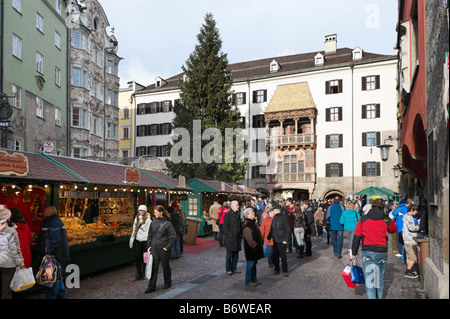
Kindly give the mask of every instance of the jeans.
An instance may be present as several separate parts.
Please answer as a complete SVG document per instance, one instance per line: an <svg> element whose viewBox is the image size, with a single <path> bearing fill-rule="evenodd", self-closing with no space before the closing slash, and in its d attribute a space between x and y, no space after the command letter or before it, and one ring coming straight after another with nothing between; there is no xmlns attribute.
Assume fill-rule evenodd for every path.
<svg viewBox="0 0 450 319"><path fill-rule="evenodd" d="M383 299L384 281L384 276L387 260L387 253L383 253L368 251L362 251L362 260L364 268L364 272L365 280L366 291L368 299Z"/></svg>
<svg viewBox="0 0 450 319"><path fill-rule="evenodd" d="M349 242L349 250L353 249L352 248L352 243L354 235L354 231L344 230L344 233Z"/></svg>
<svg viewBox="0 0 450 319"><path fill-rule="evenodd" d="M46 299L63 299L66 297L66 293L64 283L64 279L63 278L62 280L55 282L53 286L48 288L47 287L47 292ZM62 275L65 268L63 263L60 263L61 271Z"/></svg>
<svg viewBox="0 0 450 319"><path fill-rule="evenodd" d="M265 256L266 256L268 260L268 264L269 266L273 266L273 245L265 245Z"/></svg>
<svg viewBox="0 0 450 319"><path fill-rule="evenodd" d="M340 255L342 254L343 240L343 230L331 230L332 243L333 245L334 254Z"/></svg>
<svg viewBox="0 0 450 319"><path fill-rule="evenodd" d="M251 261L250 260L248 261L247 262L246 268L245 285L247 285L251 283L256 283L257 279L257 271L256 267L257 263L257 260Z"/></svg>
<svg viewBox="0 0 450 319"><path fill-rule="evenodd" d="M231 271L235 271L237 269L238 259L238 251L227 251L226 254L226 270L227 272Z"/></svg>

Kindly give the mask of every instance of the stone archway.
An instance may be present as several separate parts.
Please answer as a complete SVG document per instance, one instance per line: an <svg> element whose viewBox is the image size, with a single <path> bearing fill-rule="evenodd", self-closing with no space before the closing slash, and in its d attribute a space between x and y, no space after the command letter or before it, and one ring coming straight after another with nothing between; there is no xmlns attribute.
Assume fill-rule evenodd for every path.
<svg viewBox="0 0 450 319"><path fill-rule="evenodd" d="M338 196L342 198L345 198L344 193L342 191L333 189L334 190L329 190L323 194L322 198L327 199L334 199L334 197Z"/></svg>

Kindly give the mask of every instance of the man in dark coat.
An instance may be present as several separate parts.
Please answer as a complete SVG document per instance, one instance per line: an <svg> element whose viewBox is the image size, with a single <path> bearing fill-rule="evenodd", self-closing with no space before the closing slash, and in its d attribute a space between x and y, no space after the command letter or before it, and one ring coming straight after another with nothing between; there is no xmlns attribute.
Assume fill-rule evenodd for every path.
<svg viewBox="0 0 450 319"><path fill-rule="evenodd" d="M304 228L305 230L304 235L306 250L304 256L311 256L312 254L312 246L311 237L315 236L316 232L314 222L314 212L315 212L309 200L305 200L302 204L303 217L304 221Z"/></svg>
<svg viewBox="0 0 450 319"><path fill-rule="evenodd" d="M281 212L279 206L274 209L274 214L273 220L271 226L271 233L269 233L269 237L273 238L274 243L273 250L274 274L279 274L280 266L280 257L281 259L281 265L284 277L288 277L288 270L286 249L291 233L291 228L290 224L289 217Z"/></svg>
<svg viewBox="0 0 450 319"><path fill-rule="evenodd" d="M241 273L241 271L237 270L238 256L239 252L242 248L241 244L242 242L242 224L240 216L239 207L239 201L232 201L230 210L223 218L223 224L224 242L226 249L226 270L228 275L232 275L234 273Z"/></svg>

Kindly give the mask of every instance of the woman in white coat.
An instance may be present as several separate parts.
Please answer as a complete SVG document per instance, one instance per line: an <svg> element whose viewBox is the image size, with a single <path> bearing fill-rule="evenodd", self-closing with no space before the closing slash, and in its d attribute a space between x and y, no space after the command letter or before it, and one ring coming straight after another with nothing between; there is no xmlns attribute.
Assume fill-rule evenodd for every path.
<svg viewBox="0 0 450 319"><path fill-rule="evenodd" d="M130 238L130 250L134 247L135 251L135 258L137 271L136 280L145 280L145 264L143 258L144 253L147 251L147 239L150 225L152 221L151 216L148 212L146 205L140 205L138 209L138 214L134 221L133 226L133 230L132 234Z"/></svg>

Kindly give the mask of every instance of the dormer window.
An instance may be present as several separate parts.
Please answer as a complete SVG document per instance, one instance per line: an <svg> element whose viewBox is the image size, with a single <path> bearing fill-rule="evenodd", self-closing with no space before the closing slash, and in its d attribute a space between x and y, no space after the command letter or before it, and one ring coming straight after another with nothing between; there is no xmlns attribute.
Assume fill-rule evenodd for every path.
<svg viewBox="0 0 450 319"><path fill-rule="evenodd" d="M168 81L166 81L160 77L158 77L157 79L156 77L155 83L155 87L157 88L162 86L168 83L166 82Z"/></svg>
<svg viewBox="0 0 450 319"><path fill-rule="evenodd" d="M270 64L270 72L275 72L279 71L280 67L279 63L275 60L273 60Z"/></svg>
<svg viewBox="0 0 450 319"><path fill-rule="evenodd" d="M363 51L360 47L356 47L352 52L352 59L354 60L358 60L362 59L363 55Z"/></svg>
<svg viewBox="0 0 450 319"><path fill-rule="evenodd" d="M320 53L319 53L315 56L314 60L315 58L315 65L322 65L324 64L324 60L325 60L323 55Z"/></svg>

